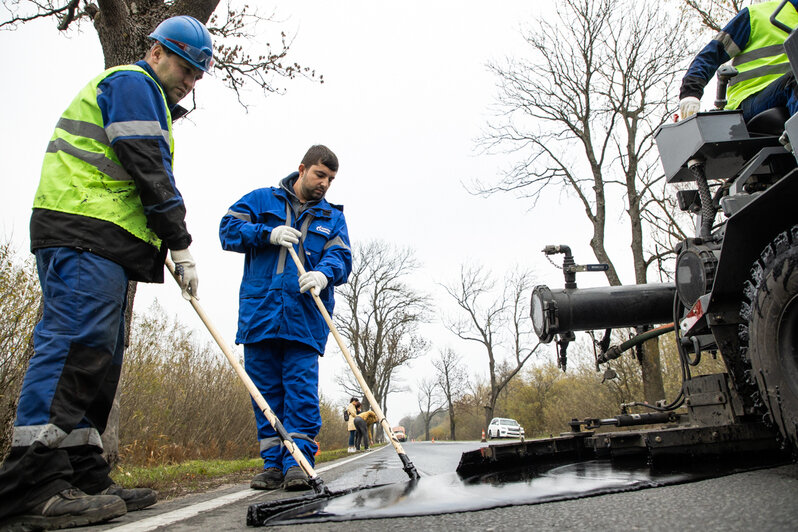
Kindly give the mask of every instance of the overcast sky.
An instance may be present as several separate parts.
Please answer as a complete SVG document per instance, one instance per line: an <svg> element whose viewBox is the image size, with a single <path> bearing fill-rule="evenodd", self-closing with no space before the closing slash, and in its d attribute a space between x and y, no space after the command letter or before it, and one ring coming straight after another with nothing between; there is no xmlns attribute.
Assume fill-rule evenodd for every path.
<svg viewBox="0 0 798 532"><path fill-rule="evenodd" d="M468 194L462 183L495 178L514 159L480 153L475 142L491 116L497 82L485 64L529 52L519 30L535 18L551 11L551 1L423 1L382 2L349 0L345 2L283 0L269 3L282 23L264 26L261 41L277 42L280 28L295 36L290 57L324 75L325 83L276 80L288 90L283 96L248 93L249 111L245 112L219 80L208 76L196 85L197 110L176 124L176 180L188 206L187 223L195 241L191 248L200 272L200 302L230 344L235 336L238 290L244 255L221 251L217 226L230 205L252 189L273 185L295 169L308 146L322 142L338 154L341 169L326 199L344 205L352 243L378 239L414 249L423 268L411 282L434 297L437 309L452 308L438 284L456 280L462 262L482 263L499 277L513 267L533 270L537 282L562 287L562 276L539 253L545 244L570 243L579 262L596 262L588 246L589 230L582 208L565 194L553 190L532 210L529 201L505 195L485 199ZM0 234L26 255L29 241L28 220L44 151L57 118L78 90L104 67L95 30L86 24L84 33L59 34L52 21L34 22L14 32L0 32L4 78L0 91L3 108L0 135ZM388 417L394 425L404 415L418 413L414 384L433 371L429 360L448 345L464 355L471 375L487 376L487 357L473 345L465 344L443 329L437 317L422 329L433 345L428 355L398 375L411 390L390 399ZM139 285L135 310L144 311L156 298L168 312L199 331L198 338L210 340L189 305L181 299L176 286L169 279L165 285ZM335 385L335 376L346 369L332 336L321 364L321 392L330 399L344 400L344 393ZM619 220L612 221L618 227L609 247L626 252L628 237ZM580 278L580 284L606 284L604 277ZM621 270L625 282L633 282L632 273ZM552 357L548 348L541 356Z"/></svg>

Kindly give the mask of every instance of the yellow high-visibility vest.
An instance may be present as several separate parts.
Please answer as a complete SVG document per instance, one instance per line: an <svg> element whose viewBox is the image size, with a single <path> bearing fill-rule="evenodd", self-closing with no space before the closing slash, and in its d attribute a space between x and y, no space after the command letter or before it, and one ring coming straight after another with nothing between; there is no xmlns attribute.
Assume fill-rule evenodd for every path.
<svg viewBox="0 0 798 532"><path fill-rule="evenodd" d="M157 248L161 247L161 240L148 226L139 192L132 178L121 164L111 145L97 100L99 84L110 75L122 71L136 71L154 80L143 68L135 65L124 65L108 69L87 84L77 95L60 118L46 151L39 185L34 200L34 207L89 217L111 222ZM118 123L110 126L124 130L116 133L136 133L129 128L140 128L142 133L153 134L155 129L167 139L172 156L175 150L172 135L171 113L163 90L156 81L163 99L169 130L162 131L160 124L145 122Z"/></svg>
<svg viewBox="0 0 798 532"><path fill-rule="evenodd" d="M782 30L771 24L769 18L780 2L778 0L749 6L750 37L744 52L737 55L732 59L732 64L739 72L729 83L726 109L736 109L745 98L762 90L775 80L790 71L789 61L784 51L783 43L788 35ZM792 4L788 3L781 11L777 19L790 27L798 27L798 13Z"/></svg>

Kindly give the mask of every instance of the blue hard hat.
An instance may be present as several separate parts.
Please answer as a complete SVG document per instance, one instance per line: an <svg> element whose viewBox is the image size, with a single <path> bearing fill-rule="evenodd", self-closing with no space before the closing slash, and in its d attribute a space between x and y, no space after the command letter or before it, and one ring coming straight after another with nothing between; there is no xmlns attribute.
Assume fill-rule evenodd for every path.
<svg viewBox="0 0 798 532"><path fill-rule="evenodd" d="M209 32L203 24L191 16L183 15L172 17L161 22L149 36L182 57L191 64L204 72L208 72L213 64L213 43Z"/></svg>

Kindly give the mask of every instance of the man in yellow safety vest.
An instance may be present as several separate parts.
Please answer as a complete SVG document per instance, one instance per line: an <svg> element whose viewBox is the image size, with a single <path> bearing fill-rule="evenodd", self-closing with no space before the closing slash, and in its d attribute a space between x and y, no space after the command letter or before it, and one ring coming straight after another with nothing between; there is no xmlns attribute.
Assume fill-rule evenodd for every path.
<svg viewBox="0 0 798 532"><path fill-rule="evenodd" d="M700 101L705 87L721 64L730 60L739 73L729 81L726 109L742 109L745 121L767 109L784 105L792 116L798 109L798 88L783 46L787 33L770 22L769 18L779 5L779 0L765 2L756 2L740 11L695 57L682 81L679 108L680 119L685 119L699 111ZM777 19L793 29L798 25L798 0L790 0L779 13Z"/></svg>
<svg viewBox="0 0 798 532"><path fill-rule="evenodd" d="M40 182L34 200L30 231L43 297L43 317L34 330L34 351L22 385L10 454L0 469L0 530L37 530L99 523L156 503L156 493L148 488L124 489L111 481L101 442L120 376L124 344L124 320L128 281L163 282L166 251L171 250L185 297L196 294L198 282L195 263L188 249L192 239L185 226L186 209L173 177L172 120L187 112L177 104L212 66L213 44L207 28L193 17L179 16L165 20L148 36L154 41L143 61L106 70L86 85L62 114L45 153Z"/></svg>

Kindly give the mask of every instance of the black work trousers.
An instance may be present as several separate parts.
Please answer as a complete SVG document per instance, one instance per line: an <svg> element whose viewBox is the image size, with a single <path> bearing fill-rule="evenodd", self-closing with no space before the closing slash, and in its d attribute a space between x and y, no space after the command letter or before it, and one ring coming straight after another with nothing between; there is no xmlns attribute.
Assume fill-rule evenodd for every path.
<svg viewBox="0 0 798 532"><path fill-rule="evenodd" d="M354 419L355 429L356 429L355 444L355 449L360 450L361 442L366 451L369 447L369 442L368 427L367 422L362 418L357 415Z"/></svg>

